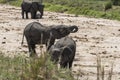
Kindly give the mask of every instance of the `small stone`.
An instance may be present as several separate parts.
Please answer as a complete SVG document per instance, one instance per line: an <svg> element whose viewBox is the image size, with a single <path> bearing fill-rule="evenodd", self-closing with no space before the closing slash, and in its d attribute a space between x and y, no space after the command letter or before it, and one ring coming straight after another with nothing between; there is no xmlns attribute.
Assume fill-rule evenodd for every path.
<svg viewBox="0 0 120 80"><path fill-rule="evenodd" d="M6 39L6 37L2 38L5 39Z"/></svg>
<svg viewBox="0 0 120 80"><path fill-rule="evenodd" d="M6 42L2 42L2 44L6 44Z"/></svg>
<svg viewBox="0 0 120 80"><path fill-rule="evenodd" d="M120 31L120 29L117 30Z"/></svg>

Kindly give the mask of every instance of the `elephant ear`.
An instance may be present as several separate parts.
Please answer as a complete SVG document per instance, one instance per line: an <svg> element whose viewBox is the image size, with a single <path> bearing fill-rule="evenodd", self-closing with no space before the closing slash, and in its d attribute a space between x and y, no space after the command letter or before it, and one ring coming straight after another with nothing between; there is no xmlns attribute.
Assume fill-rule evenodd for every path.
<svg viewBox="0 0 120 80"><path fill-rule="evenodd" d="M71 33L74 33L78 31L78 27L74 25L72 26L70 26L69 29Z"/></svg>
<svg viewBox="0 0 120 80"><path fill-rule="evenodd" d="M73 53L71 49L67 47L64 47L62 53L61 52L61 57L62 61L69 61L70 59L71 54Z"/></svg>
<svg viewBox="0 0 120 80"><path fill-rule="evenodd" d="M59 39L61 35L60 31L56 28L52 28L51 30L52 36L53 38L58 39Z"/></svg>

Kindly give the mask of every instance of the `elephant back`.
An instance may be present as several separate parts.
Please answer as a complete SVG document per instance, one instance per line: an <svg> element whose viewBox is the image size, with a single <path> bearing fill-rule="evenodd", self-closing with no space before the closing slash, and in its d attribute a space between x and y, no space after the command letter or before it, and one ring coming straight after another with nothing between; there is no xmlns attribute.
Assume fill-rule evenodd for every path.
<svg viewBox="0 0 120 80"><path fill-rule="evenodd" d="M22 1L30 3L34 2L43 3L43 0L24 0Z"/></svg>
<svg viewBox="0 0 120 80"><path fill-rule="evenodd" d="M38 30L40 29L41 30L46 28L41 24L37 22L31 22L33 23L29 23L26 27L25 30L35 30L33 29Z"/></svg>
<svg viewBox="0 0 120 80"><path fill-rule="evenodd" d="M55 46L60 47L58 48L68 46L72 48L74 47L75 48L76 47L76 43L75 42L72 38L68 37L64 37L62 38L56 42Z"/></svg>

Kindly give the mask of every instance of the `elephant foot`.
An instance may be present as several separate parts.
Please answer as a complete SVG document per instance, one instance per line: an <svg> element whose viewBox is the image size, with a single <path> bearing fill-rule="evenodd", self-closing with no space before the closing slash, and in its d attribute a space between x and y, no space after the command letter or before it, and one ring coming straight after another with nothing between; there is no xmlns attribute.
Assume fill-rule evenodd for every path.
<svg viewBox="0 0 120 80"><path fill-rule="evenodd" d="M42 16L39 17L42 18Z"/></svg>

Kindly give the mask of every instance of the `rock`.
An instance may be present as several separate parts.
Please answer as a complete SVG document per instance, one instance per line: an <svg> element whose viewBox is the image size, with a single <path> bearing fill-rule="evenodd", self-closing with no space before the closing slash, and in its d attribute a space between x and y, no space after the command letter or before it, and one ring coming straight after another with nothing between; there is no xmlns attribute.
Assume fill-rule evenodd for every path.
<svg viewBox="0 0 120 80"><path fill-rule="evenodd" d="M3 37L3 39L6 39L6 37Z"/></svg>
<svg viewBox="0 0 120 80"><path fill-rule="evenodd" d="M5 40L4 42L3 40L2 44L6 44Z"/></svg>

